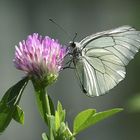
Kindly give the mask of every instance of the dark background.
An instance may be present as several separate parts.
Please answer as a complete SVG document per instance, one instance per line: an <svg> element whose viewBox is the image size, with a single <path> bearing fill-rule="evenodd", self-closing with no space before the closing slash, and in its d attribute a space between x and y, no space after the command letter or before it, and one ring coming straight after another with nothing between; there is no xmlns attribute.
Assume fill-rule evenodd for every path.
<svg viewBox="0 0 140 140"><path fill-rule="evenodd" d="M24 76L23 72L16 70L12 61L14 57L14 46L27 37L27 35L37 32L44 36L45 35L58 39L63 44L67 45L76 32L78 32L77 41L79 41L86 36L96 32L113 28L126 24L131 25L140 30L140 1L138 0L86 0L41 0L37 1L33 0L0 0L0 87L1 91L0 98L8 88L19 80ZM140 113L130 113L127 107L127 101L131 99L135 95L139 94L140 88L140 52L135 57L135 59L131 61L127 67L127 74L125 79L117 86L107 94L103 96L94 98L90 98L84 95L79 88L78 83L72 70L67 70L60 74L58 81L48 89L52 98L56 103L59 99L67 111L67 120L71 127L72 127L71 123L75 115L82 110L89 108L94 108L100 111L116 107L124 107L124 111L106 120L99 123L83 132L77 136L77 140L140 140ZM0 140L41 140L41 133L46 131L46 127L39 115L36 104L33 87L31 83L29 83L21 100L20 105L25 112L25 123L23 126L13 121L5 132L0 136ZM63 31L58 28L48 20L49 18L53 19L67 31L71 36L71 38L66 35Z"/></svg>

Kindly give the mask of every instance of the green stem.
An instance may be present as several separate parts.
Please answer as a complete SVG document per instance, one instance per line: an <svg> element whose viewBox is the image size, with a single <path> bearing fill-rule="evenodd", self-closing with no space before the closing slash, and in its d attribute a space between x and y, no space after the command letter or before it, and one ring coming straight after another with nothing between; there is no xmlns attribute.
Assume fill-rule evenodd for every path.
<svg viewBox="0 0 140 140"><path fill-rule="evenodd" d="M39 110L40 111L43 118L47 124L49 128L49 122L46 115L48 114L49 116L51 114L50 111L49 101L47 99L46 101L47 95L47 91L46 93L45 88L41 88L36 92L38 99L37 98L38 102Z"/></svg>
<svg viewBox="0 0 140 140"><path fill-rule="evenodd" d="M41 106L44 106L44 113L47 115L51 116L51 112L50 108L48 95L47 92L44 92L43 96L42 100L43 98L43 105ZM53 134L53 130L51 120L47 118L48 123L49 131L50 140L54 140Z"/></svg>
<svg viewBox="0 0 140 140"><path fill-rule="evenodd" d="M44 93L44 98L43 96L44 101L42 102L44 102L44 106L46 106L45 109L46 113L49 115L51 115L51 112L49 102L47 91Z"/></svg>
<svg viewBox="0 0 140 140"><path fill-rule="evenodd" d="M33 84L35 89L37 102L38 103L38 107L42 117L46 123L49 129L49 137L50 139L48 140L54 140L53 135L53 131L51 117L51 114L52 116L49 102L49 98L46 89L45 91L45 87L41 86L40 87L38 83L37 85L34 81Z"/></svg>

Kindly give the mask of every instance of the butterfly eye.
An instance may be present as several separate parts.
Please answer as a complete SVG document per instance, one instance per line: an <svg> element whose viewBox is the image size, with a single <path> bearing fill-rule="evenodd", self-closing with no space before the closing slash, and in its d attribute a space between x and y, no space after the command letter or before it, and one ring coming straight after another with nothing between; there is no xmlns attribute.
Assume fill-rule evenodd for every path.
<svg viewBox="0 0 140 140"><path fill-rule="evenodd" d="M69 43L72 48L75 48L76 46L76 45L73 41Z"/></svg>

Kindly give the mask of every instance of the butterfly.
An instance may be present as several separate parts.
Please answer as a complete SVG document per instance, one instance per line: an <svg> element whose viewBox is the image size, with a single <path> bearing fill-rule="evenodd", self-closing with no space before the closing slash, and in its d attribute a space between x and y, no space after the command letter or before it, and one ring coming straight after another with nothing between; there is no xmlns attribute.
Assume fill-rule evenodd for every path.
<svg viewBox="0 0 140 140"><path fill-rule="evenodd" d="M134 28L130 26L126 25L127 26L122 26L117 28L93 34L84 38L84 39L79 42L74 42L74 41L70 43L70 53L71 59L69 63L69 68L72 63L74 66L74 68L82 90L85 94L91 97L103 95L104 94L114 87L121 81L125 78L126 71L125 67L138 51L140 47L140 31L138 31Z"/></svg>

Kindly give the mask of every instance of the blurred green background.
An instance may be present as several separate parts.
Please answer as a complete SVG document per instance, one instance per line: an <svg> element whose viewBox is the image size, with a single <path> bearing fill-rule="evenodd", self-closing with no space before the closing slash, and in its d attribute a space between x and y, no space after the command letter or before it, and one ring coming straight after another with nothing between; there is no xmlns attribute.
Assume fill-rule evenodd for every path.
<svg viewBox="0 0 140 140"><path fill-rule="evenodd" d="M67 35L48 20L50 18L54 19L60 25L73 37L76 31L78 32L77 41L81 40L84 37L93 33L117 27L125 24L131 25L140 30L140 0L101 0L103 1L95 0L41 0L37 1L33 0L0 0L0 87L1 91L0 98L8 88L19 80L25 75L22 72L15 69L12 60L14 56L14 46L18 44L18 42L26 38L30 34L37 32L43 35L47 35L53 38L59 39L61 43L67 45L71 38L67 37ZM59 80L54 85L49 88L49 93L54 101L60 100L67 111L67 119L70 126L73 119L76 114L84 109L91 108L95 108L100 111L116 107L122 107L127 108L122 112L111 118L99 123L83 132L76 138L79 140L140 140L140 112L138 111L134 113L129 111L129 107L127 107L127 101L139 94L140 88L140 52L135 57L135 59L131 61L127 67L127 74L125 79L116 87L107 94L101 97L93 98L86 97L81 91L74 74L73 70L67 70L60 74ZM20 105L25 112L25 123L23 126L13 121L5 132L0 136L0 140L40 140L42 132L46 131L46 127L40 117L37 108L32 84L29 83L21 100ZM136 102L140 103L140 100Z"/></svg>

